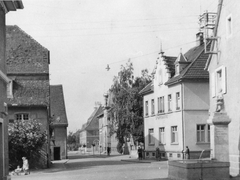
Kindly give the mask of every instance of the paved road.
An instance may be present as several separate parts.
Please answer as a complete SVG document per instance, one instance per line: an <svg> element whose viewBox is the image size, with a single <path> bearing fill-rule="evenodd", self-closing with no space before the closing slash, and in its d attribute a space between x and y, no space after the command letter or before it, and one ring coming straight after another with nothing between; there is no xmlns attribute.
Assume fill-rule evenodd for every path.
<svg viewBox="0 0 240 180"><path fill-rule="evenodd" d="M138 160L131 159L125 155L117 155L108 157L104 155L101 156L97 155L98 156L87 155L71 154L68 161L64 161L55 162L52 168L47 170L41 171L37 171L33 172L29 175L23 176L12 176L12 180L30 179L33 180L166 180L167 174L167 161L159 162L155 162L143 161L140 164Z"/></svg>

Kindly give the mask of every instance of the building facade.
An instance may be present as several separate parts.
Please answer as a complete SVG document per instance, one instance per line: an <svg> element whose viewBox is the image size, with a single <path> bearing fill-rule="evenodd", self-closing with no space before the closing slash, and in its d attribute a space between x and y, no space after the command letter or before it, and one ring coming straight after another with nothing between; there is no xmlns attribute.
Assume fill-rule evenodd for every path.
<svg viewBox="0 0 240 180"><path fill-rule="evenodd" d="M51 85L50 88L50 112L51 116L50 129L51 145L50 150L51 148L51 158L52 160L56 160L67 159L67 133L68 121L66 113L63 89L62 85Z"/></svg>
<svg viewBox="0 0 240 180"><path fill-rule="evenodd" d="M180 53L178 57L165 56L163 52L161 51L156 63L153 73L153 81L149 84L140 92L144 97L144 124L145 144L146 158L155 158L156 154L156 148L160 148L161 157L169 159L180 159L184 158L184 154L182 152L187 145L190 148L191 154L190 158L198 158L203 150L205 151L204 156L209 156L210 136L209 137L210 128L207 124L209 103L209 91L208 72L203 69L208 57L204 52L204 46L201 38L201 42L197 41L197 46L191 49L185 54ZM202 36L202 34L197 34L197 37Z"/></svg>
<svg viewBox="0 0 240 180"><path fill-rule="evenodd" d="M42 131L46 131L48 135L46 144L44 146L41 151L41 158L37 161L33 159L29 159L29 163L31 164L31 167L44 168L49 167L50 161L49 133L49 119L50 99L49 70L50 58L49 54L49 50L41 45L30 36L17 26L7 26L6 31L6 46L7 44L6 53L7 75L11 81L8 87L8 105L9 121L14 123L14 120L36 120L42 124L41 127Z"/></svg>
<svg viewBox="0 0 240 180"><path fill-rule="evenodd" d="M113 124L114 121L113 120L114 116L113 116L111 111L113 110L111 107L113 103L112 102L113 95L111 92L107 92L109 93L104 94L105 102L105 107L104 105L103 112L98 116L99 122L99 143L101 147L101 151L105 152L107 151L107 147L111 147L111 151L117 151L117 147L118 141L116 137L116 133L114 133L114 129L115 127Z"/></svg>
<svg viewBox="0 0 240 180"><path fill-rule="evenodd" d="M210 111L209 122L211 125L211 149L213 149L213 157L220 161L230 161L230 174L233 176L240 176L240 124L240 112L239 110L240 98L238 94L240 93L240 88L239 84L240 80L240 72L238 67L240 54L238 47L240 42L240 25L238 19L240 15L239 11L240 7L239 1L235 0L230 1L224 0L219 0L218 9L215 27L213 34L214 35L205 37L215 40L209 52L211 55L206 65L206 69L209 71L210 77ZM208 19L206 24L205 29L208 28ZM208 12L208 17L216 15L212 15Z"/></svg>
<svg viewBox="0 0 240 180"><path fill-rule="evenodd" d="M99 122L97 117L103 112L103 108L101 105L97 107L96 106L92 114L89 118L86 123L82 125L82 127L80 131L80 135L79 142L81 146L84 146L88 149L86 150L90 150L93 148L98 151L99 149ZM94 144L94 148L93 146Z"/></svg>
<svg viewBox="0 0 240 180"><path fill-rule="evenodd" d="M8 156L8 121L7 100L7 88L10 82L10 80L7 76L6 59L6 24L5 26L6 18L6 14L11 11L15 11L18 9L23 9L23 4L21 0L6 1L0 0L0 93L0 135L0 168L0 180L12 179L8 175L9 171Z"/></svg>

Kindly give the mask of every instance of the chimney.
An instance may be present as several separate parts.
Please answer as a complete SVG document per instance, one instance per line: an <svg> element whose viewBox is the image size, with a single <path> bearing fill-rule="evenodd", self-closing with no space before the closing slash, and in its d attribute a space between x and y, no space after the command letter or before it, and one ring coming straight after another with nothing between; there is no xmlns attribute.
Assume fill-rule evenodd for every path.
<svg viewBox="0 0 240 180"><path fill-rule="evenodd" d="M204 42L203 32L198 32L196 35L196 46L199 46L203 44Z"/></svg>

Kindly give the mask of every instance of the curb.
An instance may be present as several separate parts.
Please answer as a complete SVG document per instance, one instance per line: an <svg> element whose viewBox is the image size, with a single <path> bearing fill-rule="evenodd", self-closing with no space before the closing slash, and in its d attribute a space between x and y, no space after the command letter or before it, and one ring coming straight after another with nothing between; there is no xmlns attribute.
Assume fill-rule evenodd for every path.
<svg viewBox="0 0 240 180"><path fill-rule="evenodd" d="M129 162L142 163L153 163L151 161L139 160L135 160L131 159L133 160L129 159L121 159L121 161Z"/></svg>

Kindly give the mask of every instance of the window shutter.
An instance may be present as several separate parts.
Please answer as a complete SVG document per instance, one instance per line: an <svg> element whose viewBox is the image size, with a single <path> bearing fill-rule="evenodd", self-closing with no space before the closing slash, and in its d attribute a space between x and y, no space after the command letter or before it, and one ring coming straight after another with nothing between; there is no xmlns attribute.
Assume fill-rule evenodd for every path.
<svg viewBox="0 0 240 180"><path fill-rule="evenodd" d="M214 71L211 75L211 89L212 97L215 97L216 95L216 81L215 77L216 79L215 73Z"/></svg>
<svg viewBox="0 0 240 180"><path fill-rule="evenodd" d="M222 91L225 95L227 92L227 79L226 72L226 68L224 65L222 68Z"/></svg>

